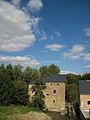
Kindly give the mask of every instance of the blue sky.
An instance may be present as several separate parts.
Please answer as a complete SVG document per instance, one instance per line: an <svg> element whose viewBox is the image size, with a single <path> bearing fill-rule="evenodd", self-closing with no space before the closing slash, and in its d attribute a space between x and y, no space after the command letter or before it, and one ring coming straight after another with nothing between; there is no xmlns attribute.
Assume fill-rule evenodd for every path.
<svg viewBox="0 0 90 120"><path fill-rule="evenodd" d="M25 67L30 66L35 68L39 68L40 66L54 64L58 65L60 68L62 73L66 73L71 72L79 74L80 73L90 72L90 0L47 0L1 0L0 3L0 63L5 62L3 63L8 64L10 63L14 65L16 64L20 64Z"/></svg>

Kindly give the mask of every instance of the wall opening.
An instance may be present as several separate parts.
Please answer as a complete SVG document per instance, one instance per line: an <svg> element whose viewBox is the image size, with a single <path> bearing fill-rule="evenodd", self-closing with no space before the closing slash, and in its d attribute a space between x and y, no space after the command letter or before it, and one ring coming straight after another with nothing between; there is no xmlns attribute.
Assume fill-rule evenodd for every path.
<svg viewBox="0 0 90 120"><path fill-rule="evenodd" d="M90 105L90 101L87 101L87 104Z"/></svg>
<svg viewBox="0 0 90 120"><path fill-rule="evenodd" d="M56 90L53 90L54 95L56 92Z"/></svg>

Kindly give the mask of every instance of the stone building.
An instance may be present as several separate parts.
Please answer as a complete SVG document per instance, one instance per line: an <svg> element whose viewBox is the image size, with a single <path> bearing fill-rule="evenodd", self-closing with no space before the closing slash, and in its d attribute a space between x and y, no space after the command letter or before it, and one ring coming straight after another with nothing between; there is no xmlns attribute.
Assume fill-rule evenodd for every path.
<svg viewBox="0 0 90 120"><path fill-rule="evenodd" d="M65 110L65 76L63 75L52 75L48 77L44 79L44 80L46 84L46 89L43 90L43 92L45 96L45 102L46 108L50 111L54 111L61 112ZM32 84L29 84L29 90L30 100L31 98L32 97L34 93L32 93L31 88L32 88Z"/></svg>
<svg viewBox="0 0 90 120"><path fill-rule="evenodd" d="M79 105L80 111L85 118L86 118L90 117L90 80L80 80L79 83Z"/></svg>

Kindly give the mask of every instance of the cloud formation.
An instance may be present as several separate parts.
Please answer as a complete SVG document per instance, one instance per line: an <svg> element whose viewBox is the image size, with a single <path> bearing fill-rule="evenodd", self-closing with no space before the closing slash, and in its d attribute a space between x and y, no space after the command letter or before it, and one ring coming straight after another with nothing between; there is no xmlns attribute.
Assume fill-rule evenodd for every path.
<svg viewBox="0 0 90 120"><path fill-rule="evenodd" d="M38 12L43 6L42 0L30 0L28 4L28 6L32 12Z"/></svg>
<svg viewBox="0 0 90 120"><path fill-rule="evenodd" d="M23 66L27 66L34 67L40 65L40 62L35 59L31 57L27 57L17 56L0 56L0 62L5 62L3 63L15 65L19 64Z"/></svg>
<svg viewBox="0 0 90 120"><path fill-rule="evenodd" d="M90 65L85 65L87 66L83 66L85 67L83 68L90 69Z"/></svg>
<svg viewBox="0 0 90 120"><path fill-rule="evenodd" d="M67 70L61 70L60 74L69 74L70 73L75 74L77 73Z"/></svg>
<svg viewBox="0 0 90 120"><path fill-rule="evenodd" d="M16 6L19 6L19 4L21 0L12 0L11 3Z"/></svg>
<svg viewBox="0 0 90 120"><path fill-rule="evenodd" d="M59 37L61 37L61 33L60 32L56 30L55 32L55 36L56 35Z"/></svg>
<svg viewBox="0 0 90 120"><path fill-rule="evenodd" d="M64 57L66 57L70 59L75 60L79 59L84 55L84 51L85 49L84 45L78 44L74 45L70 50L69 48L69 51L64 53Z"/></svg>
<svg viewBox="0 0 90 120"><path fill-rule="evenodd" d="M90 53L86 54L85 54L83 58L84 60L89 61L90 61Z"/></svg>
<svg viewBox="0 0 90 120"><path fill-rule="evenodd" d="M33 19L36 19L36 18L32 18L25 13L23 11L15 7L15 6L9 3L10 2L0 1L0 50L3 50L3 51L19 51L22 50L26 48L32 46L36 39L34 33L33 33L33 26L34 26L34 24L38 24L38 22L35 22L36 20ZM34 23L32 22L34 20ZM39 21L38 19L37 21Z"/></svg>
<svg viewBox="0 0 90 120"><path fill-rule="evenodd" d="M59 51L62 47L63 49L64 45L56 44L49 44L44 47L52 51Z"/></svg>
<svg viewBox="0 0 90 120"><path fill-rule="evenodd" d="M90 37L90 27L84 29L85 35Z"/></svg>

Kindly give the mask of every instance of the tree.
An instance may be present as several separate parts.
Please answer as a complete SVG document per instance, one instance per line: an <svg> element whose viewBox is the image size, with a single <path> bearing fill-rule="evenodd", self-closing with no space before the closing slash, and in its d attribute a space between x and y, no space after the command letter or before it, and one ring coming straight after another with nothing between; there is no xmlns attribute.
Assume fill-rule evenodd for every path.
<svg viewBox="0 0 90 120"><path fill-rule="evenodd" d="M41 74L41 78L44 78L50 75L49 68L46 66L42 66L42 68L41 66L39 70Z"/></svg>
<svg viewBox="0 0 90 120"><path fill-rule="evenodd" d="M33 84L32 88L33 92L34 92L32 104L34 107L42 110L45 106L44 101L45 95L44 97L43 91L46 87L44 81L38 80Z"/></svg>
<svg viewBox="0 0 90 120"><path fill-rule="evenodd" d="M6 73L9 79L9 80L13 80L13 68L11 64L10 64L6 66Z"/></svg>
<svg viewBox="0 0 90 120"><path fill-rule="evenodd" d="M14 68L15 68L14 70L11 64L10 64L6 66L6 69L3 63L1 66L0 64L0 105L4 105L17 104L21 104L25 105L27 104L29 99L27 90L27 86L25 82L23 81L21 75L22 77L22 72L20 67L18 66L19 67L15 66Z"/></svg>
<svg viewBox="0 0 90 120"><path fill-rule="evenodd" d="M12 76L11 72L12 74L11 70L12 66L10 65L5 68L4 64L1 64L0 67L0 105L8 105L11 99L11 97L13 86L13 85L11 80Z"/></svg>
<svg viewBox="0 0 90 120"><path fill-rule="evenodd" d="M66 77L67 82L66 83L66 94L65 92L66 101L71 103L72 104L76 105L76 103L78 99L78 81L79 81L81 76L79 75L71 74L67 74Z"/></svg>
<svg viewBox="0 0 90 120"><path fill-rule="evenodd" d="M32 79L32 73L33 69L32 68L28 66L29 67L25 67L27 68L23 71L24 76L24 80L28 85L28 81L29 83Z"/></svg>
<svg viewBox="0 0 90 120"><path fill-rule="evenodd" d="M49 73L52 74L59 74L60 72L60 71L59 67L54 64L53 64L49 66Z"/></svg>
<svg viewBox="0 0 90 120"><path fill-rule="evenodd" d="M35 80L40 80L41 78L40 70L39 72L37 69L33 69L31 79L37 81Z"/></svg>
<svg viewBox="0 0 90 120"><path fill-rule="evenodd" d="M18 104L23 105L27 105L29 101L29 96L27 90L28 92L27 88L27 84L23 81L18 80L20 81L15 80L17 81L13 81L13 87L14 89L12 91L11 99L10 103L16 105L20 105Z"/></svg>
<svg viewBox="0 0 90 120"><path fill-rule="evenodd" d="M86 73L82 75L81 79L84 80L90 80L90 73Z"/></svg>
<svg viewBox="0 0 90 120"><path fill-rule="evenodd" d="M22 66L18 64L19 65L15 65L13 68L12 75L13 73L13 79L16 80L23 80L23 74L22 69L23 67Z"/></svg>

